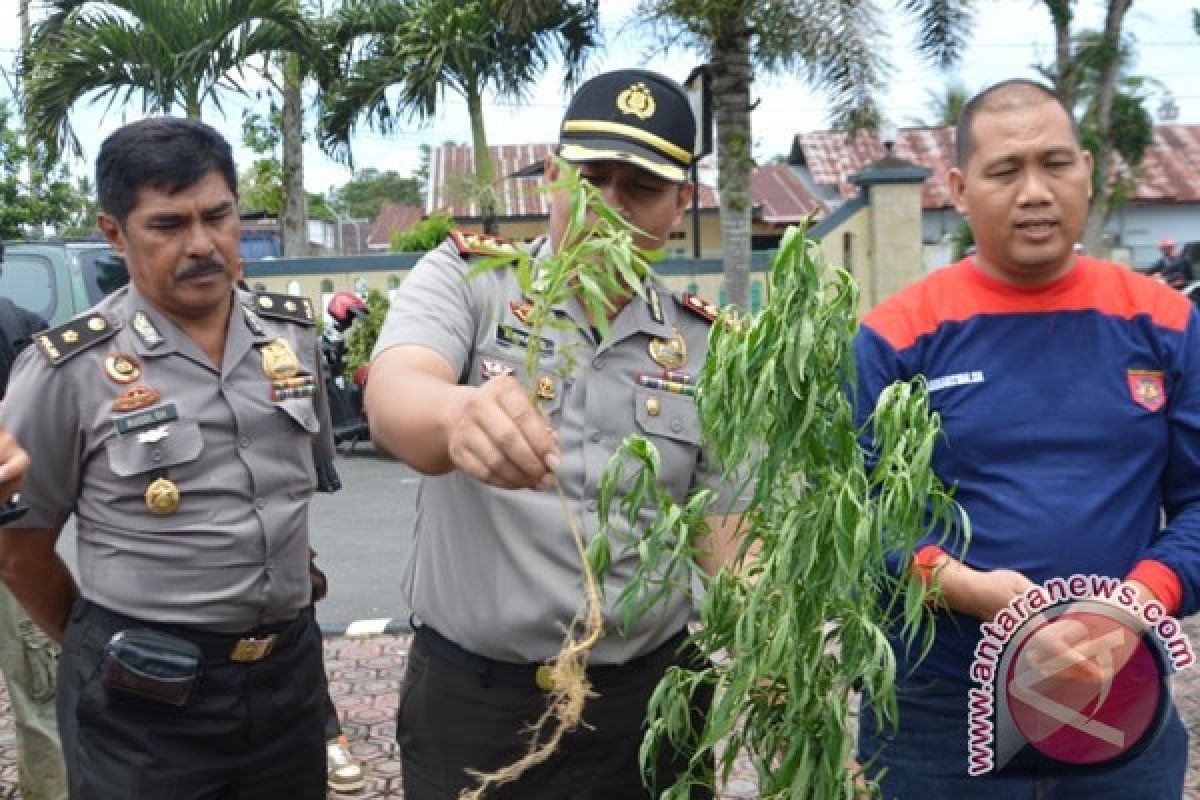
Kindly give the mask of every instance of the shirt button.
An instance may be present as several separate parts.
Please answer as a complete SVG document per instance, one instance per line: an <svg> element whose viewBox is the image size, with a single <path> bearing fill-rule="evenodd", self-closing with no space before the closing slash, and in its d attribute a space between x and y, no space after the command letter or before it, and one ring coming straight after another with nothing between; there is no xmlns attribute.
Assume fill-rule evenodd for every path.
<svg viewBox="0 0 1200 800"><path fill-rule="evenodd" d="M605 365L604 359L600 358L595 358L592 362L593 368L597 370L601 370Z"/></svg>
<svg viewBox="0 0 1200 800"><path fill-rule="evenodd" d="M602 438L601 432L597 430L592 432L589 437L592 442L600 442Z"/></svg>
<svg viewBox="0 0 1200 800"><path fill-rule="evenodd" d="M595 512L597 508L597 504L595 500L589 500L586 505L587 512Z"/></svg>
<svg viewBox="0 0 1200 800"><path fill-rule="evenodd" d="M261 499L256 499L255 504L256 509L261 510L265 509L266 505L265 500Z"/></svg>
<svg viewBox="0 0 1200 800"><path fill-rule="evenodd" d="M242 436L239 440L239 444L242 449L249 448L250 444L250 438L247 436Z"/></svg>
<svg viewBox="0 0 1200 800"><path fill-rule="evenodd" d="M151 450L151 460L154 462L160 462L163 457L161 450Z"/></svg>
<svg viewBox="0 0 1200 800"><path fill-rule="evenodd" d="M672 421L671 426L672 431L676 433L680 433L684 427L680 419L676 419Z"/></svg>

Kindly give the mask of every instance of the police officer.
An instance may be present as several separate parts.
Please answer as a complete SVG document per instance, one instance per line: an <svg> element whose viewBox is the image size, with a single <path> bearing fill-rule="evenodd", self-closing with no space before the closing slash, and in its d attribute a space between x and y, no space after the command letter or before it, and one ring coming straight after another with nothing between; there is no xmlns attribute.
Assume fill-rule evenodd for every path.
<svg viewBox="0 0 1200 800"><path fill-rule="evenodd" d="M311 614L307 514L318 465L333 458L309 300L241 291L236 176L230 146L215 130L197 121L158 117L125 125L104 141L97 161L98 223L116 253L127 261L131 282L83 316L35 337L35 345L19 359L0 419L35 458L22 496L29 514L0 534L0 575L37 623L62 643L58 709L72 797L100 800L218 797L315 799L325 797L321 641ZM77 516L79 587L53 549L65 520Z"/></svg>
<svg viewBox="0 0 1200 800"><path fill-rule="evenodd" d="M397 716L406 795L424 800L456 797L460 788L472 785L465 769L496 770L513 762L529 748L527 728L547 706L543 665L561 646L564 627L582 607L581 566L555 491L547 488L553 476L572 503L587 540L598 532L595 495L603 467L627 434L648 436L661 454L661 481L681 501L691 488L710 487L729 495L731 485L705 456L692 384L705 359L713 307L695 297L674 297L653 284L646 299L614 296L610 337L602 339L580 303L573 299L556 310L571 328L543 330L538 375L526 375L521 346L531 334L525 319L528 308L513 271L492 272L466 282L477 240L458 233L419 262L400 290L376 345L366 397L374 441L423 473L414 553L404 583L417 624ZM562 123L559 154L601 191L605 200L645 233L637 238L641 247L663 247L694 192L687 178L697 128L685 94L675 82L649 71L623 70L598 76L579 88ZM637 763L649 695L670 665L693 663L694 656L680 649L691 604L677 593L627 631L618 631L611 604L606 610L607 634L589 655L589 677L597 695L588 702L582 727L565 739L556 756L503 789L506 797L630 798L647 796ZM552 194L548 236L533 243L535 258L562 246L570 211L569 196ZM657 769L658 786L670 785L685 754L664 746ZM606 593L612 604L637 558L626 554L615 563ZM735 518L713 518L713 542L727 544ZM718 569L725 547L712 544L705 566ZM569 350L578 364L569 378L559 377ZM560 177L553 158L544 165L548 181ZM540 410L526 396L536 384ZM697 693L699 714L710 699Z"/></svg>

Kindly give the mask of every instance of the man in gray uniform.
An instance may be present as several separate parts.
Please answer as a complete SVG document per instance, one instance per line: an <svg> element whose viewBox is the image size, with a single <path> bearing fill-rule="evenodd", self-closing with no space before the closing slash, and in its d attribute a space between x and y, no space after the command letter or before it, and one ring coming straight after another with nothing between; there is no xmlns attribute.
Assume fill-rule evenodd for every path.
<svg viewBox="0 0 1200 800"><path fill-rule="evenodd" d="M377 342L366 398L374 442L425 474L420 491L415 550L404 581L417 627L397 716L406 795L423 800L449 800L470 783L466 768L491 771L516 761L528 748L527 726L546 708L544 663L559 651L564 629L583 605L580 562L556 493L546 486L554 476L577 515L586 540L597 534L596 490L606 461L628 434L648 436L661 454L661 481L681 501L692 488L711 487L729 497L733 486L705 456L692 385L704 362L713 307L693 297L672 298L656 285L646 299L612 297L611 334L604 340L575 298L557 310L571 328L543 330L538 375L526 376L521 343L531 335L524 319L525 302L513 271L491 272L467 282L472 240L460 233L425 257L402 286ZM602 192L605 200L645 233L638 245L661 248L683 214L693 190L687 178L696 125L682 88L659 74L625 69L596 77L577 90L563 122L560 153ZM637 757L649 695L667 668L696 658L680 648L691 605L677 593L627 631L618 631L611 606L605 610L607 634L589 655L589 677L597 694L584 711L585 726L566 738L554 758L502 790L505 797L645 798ZM552 195L549 236L533 244L542 257L564 242L570 200L561 192ZM718 570L737 519L716 517L706 567ZM606 582L610 605L633 570L635 555L618 558ZM664 747L658 762L657 784L669 786L685 754ZM558 377L569 348L578 364L569 378ZM537 384L540 409L531 404L525 387ZM555 161L545 164L547 180L558 179ZM698 713L703 713L709 698L697 697Z"/></svg>
<svg viewBox="0 0 1200 800"><path fill-rule="evenodd" d="M127 124L103 142L96 168L101 227L116 253L127 260L131 283L79 318L35 337L35 345L19 358L0 418L34 459L22 497L30 511L0 535L0 576L38 624L63 644L59 673L59 717L72 797L98 800L220 797L313 799L325 797L321 641L311 614L307 514L318 465L333 456L310 303L302 298L246 293L233 286L241 276L235 168L229 145L215 130L197 121L161 118ZM80 582L78 588L54 548L64 523L76 514Z"/></svg>

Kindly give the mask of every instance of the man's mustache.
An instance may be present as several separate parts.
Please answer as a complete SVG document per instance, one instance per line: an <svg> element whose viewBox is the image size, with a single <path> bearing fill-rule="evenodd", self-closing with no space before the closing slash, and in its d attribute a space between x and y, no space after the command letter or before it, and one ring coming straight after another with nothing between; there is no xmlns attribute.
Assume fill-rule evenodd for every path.
<svg viewBox="0 0 1200 800"><path fill-rule="evenodd" d="M181 270L176 276L178 280L187 280L225 272L227 267L223 262L215 258L204 258L190 263Z"/></svg>

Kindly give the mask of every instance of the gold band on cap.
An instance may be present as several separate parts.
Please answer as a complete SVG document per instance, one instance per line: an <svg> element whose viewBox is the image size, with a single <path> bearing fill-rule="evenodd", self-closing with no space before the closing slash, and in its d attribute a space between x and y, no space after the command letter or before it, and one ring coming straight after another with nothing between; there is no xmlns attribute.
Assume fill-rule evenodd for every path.
<svg viewBox="0 0 1200 800"><path fill-rule="evenodd" d="M692 153L654 134L630 125L601 120L566 120L563 125L563 131L570 133L609 133L627 137L642 142L688 165L692 163Z"/></svg>
<svg viewBox="0 0 1200 800"><path fill-rule="evenodd" d="M684 183L688 180L686 172L682 168L675 165L656 162L642 156L624 151L591 148L578 145L562 145L558 155L567 162L608 161L627 162L668 181L676 183Z"/></svg>

